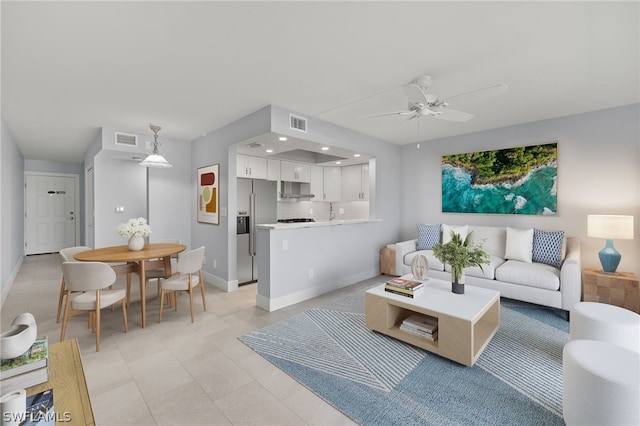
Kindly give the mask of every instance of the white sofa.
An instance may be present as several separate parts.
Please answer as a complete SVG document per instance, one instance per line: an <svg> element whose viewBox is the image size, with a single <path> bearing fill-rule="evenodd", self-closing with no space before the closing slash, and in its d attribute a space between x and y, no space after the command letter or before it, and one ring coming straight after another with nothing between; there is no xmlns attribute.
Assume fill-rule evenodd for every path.
<svg viewBox="0 0 640 426"><path fill-rule="evenodd" d="M465 269L465 284L497 290L504 297L565 310L567 314L581 298L580 241L576 238L566 238L562 231L551 232L503 227L432 225L418 224L419 238L392 244L387 247L395 249L395 274L400 276L411 273L411 263L414 257L422 253L428 260L430 277L451 281L451 269L449 265L444 265L433 256L433 251L425 246L424 228L429 228L433 239L437 238L441 243L444 235L448 235L452 229L464 237L471 233L471 241L483 241L482 247L491 257L491 264ZM559 246L551 241L559 240ZM423 244L419 251L418 243ZM536 236L534 241L532 234Z"/></svg>

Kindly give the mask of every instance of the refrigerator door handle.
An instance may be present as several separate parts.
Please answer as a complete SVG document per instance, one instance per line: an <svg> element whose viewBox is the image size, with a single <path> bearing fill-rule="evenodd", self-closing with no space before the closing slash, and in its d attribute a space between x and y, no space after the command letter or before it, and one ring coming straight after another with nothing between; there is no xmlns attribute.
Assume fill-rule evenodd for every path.
<svg viewBox="0 0 640 426"><path fill-rule="evenodd" d="M249 235L249 256L255 256L256 252L255 247L255 235L256 231L255 224L255 217L256 211L255 213L256 203L256 196L255 192L250 194L250 199L249 226L250 230Z"/></svg>

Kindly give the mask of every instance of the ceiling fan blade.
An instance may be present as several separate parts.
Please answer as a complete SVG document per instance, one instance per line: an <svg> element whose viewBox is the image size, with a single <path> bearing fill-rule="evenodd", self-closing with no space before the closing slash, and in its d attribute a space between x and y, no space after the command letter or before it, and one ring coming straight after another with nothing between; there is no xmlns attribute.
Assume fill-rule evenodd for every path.
<svg viewBox="0 0 640 426"><path fill-rule="evenodd" d="M362 116L355 117L356 119L369 118L386 116L399 115L403 115L412 114L415 112L408 110L402 110L404 111L399 111L384 113L375 114Z"/></svg>
<svg viewBox="0 0 640 426"><path fill-rule="evenodd" d="M420 118L419 117L419 115L415 114L404 120L400 123L401 126L407 122L412 120Z"/></svg>
<svg viewBox="0 0 640 426"><path fill-rule="evenodd" d="M441 100L439 103L440 104L451 102L473 101L505 93L508 89L508 86L504 84L474 90L449 97Z"/></svg>
<svg viewBox="0 0 640 426"><path fill-rule="evenodd" d="M465 122L471 120L475 115L465 112L456 110L447 109L443 109L438 111L434 118L436 118L444 120L460 122Z"/></svg>
<svg viewBox="0 0 640 426"><path fill-rule="evenodd" d="M417 103L426 104L427 102L427 98L421 87L415 84L408 84L403 86L403 90L411 105L412 104L419 104Z"/></svg>

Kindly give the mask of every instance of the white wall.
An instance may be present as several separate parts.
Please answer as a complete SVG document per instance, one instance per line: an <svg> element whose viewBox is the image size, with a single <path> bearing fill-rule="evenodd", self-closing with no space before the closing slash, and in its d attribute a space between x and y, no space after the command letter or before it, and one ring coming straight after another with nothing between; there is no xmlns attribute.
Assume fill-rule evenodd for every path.
<svg viewBox="0 0 640 426"><path fill-rule="evenodd" d="M402 147L402 172L401 229L402 239L416 238L416 223L440 223L522 227L536 227L547 230L563 230L570 235L581 239L583 267L600 268L597 252L604 246L604 240L586 237L586 219L588 214L623 214L635 216L635 240L615 240L615 246L623 256L618 270L640 273L640 138L638 122L640 104L552 119L420 143L420 149L414 144ZM549 142L558 141L558 214L553 216L464 214L442 214L441 209L441 155L490 150Z"/></svg>
<svg viewBox="0 0 640 426"><path fill-rule="evenodd" d="M114 144L115 129L103 128L96 148L93 143L90 151L95 152L101 149L94 157L85 158L85 167L92 162L94 167L95 236L94 243L95 247L126 244L126 240L117 233L117 226L131 218L140 216L147 218L152 230L149 241L168 238L181 240L187 247L191 247L191 220L195 196L191 189L191 143L183 141L159 137L160 150L174 167L163 169L149 169L141 166L131 158L136 155L144 157L147 151L145 147L146 142L153 140L153 135L138 135L138 148L121 147ZM117 205L125 208L123 213L116 212Z"/></svg>
<svg viewBox="0 0 640 426"><path fill-rule="evenodd" d="M0 188L2 196L0 200L0 235L2 236L0 246L0 291L1 301L3 304L23 259L24 251L24 160L18 148L14 137L4 120L0 120Z"/></svg>

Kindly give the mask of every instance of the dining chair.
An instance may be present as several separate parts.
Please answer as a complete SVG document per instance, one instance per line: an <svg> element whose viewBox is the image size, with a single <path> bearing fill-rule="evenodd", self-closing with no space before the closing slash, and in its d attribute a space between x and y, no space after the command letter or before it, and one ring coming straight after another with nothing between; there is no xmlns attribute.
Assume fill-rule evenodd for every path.
<svg viewBox="0 0 640 426"><path fill-rule="evenodd" d="M171 294L174 310L177 311L177 301L175 296L177 292L183 291L187 291L189 295L191 319L192 324L194 322L193 299L193 289L199 287L201 292L204 311L206 311L206 304L202 268L204 259L205 247L201 247L181 254L177 263L177 273L166 279L160 279L160 305L159 318L158 322L162 322L164 300L165 294Z"/></svg>
<svg viewBox="0 0 640 426"><path fill-rule="evenodd" d="M145 273L146 285L150 279L157 279L157 294L160 295L160 278L169 278L165 276L165 268L160 268L156 269L146 270ZM163 240L152 241L154 243L177 244L181 244L181 240L177 239L161 239ZM172 272L175 272L177 265L177 261L179 257L179 253L171 256L171 264ZM129 304L130 291L129 289L128 296L127 295ZM161 259L150 259L150 261L155 261Z"/></svg>
<svg viewBox="0 0 640 426"><path fill-rule="evenodd" d="M76 262L74 256L79 253L86 251L91 250L91 248L86 246L77 246L65 248L60 250L59 253L62 263L67 262ZM60 318L65 292L65 278L63 273L61 283L57 313L56 323L60 323Z"/></svg>
<svg viewBox="0 0 640 426"><path fill-rule="evenodd" d="M125 332L129 331L126 312L126 293L125 289L112 290L108 289L116 280L116 275L112 267L105 263L99 262L64 262L62 266L65 279L65 292L66 298L60 340L64 342L68 317L88 312L94 318L92 327L96 334L96 352L100 351L100 312L102 308L110 306L120 302L122 307L122 312ZM72 295L73 292L79 292L82 294Z"/></svg>

